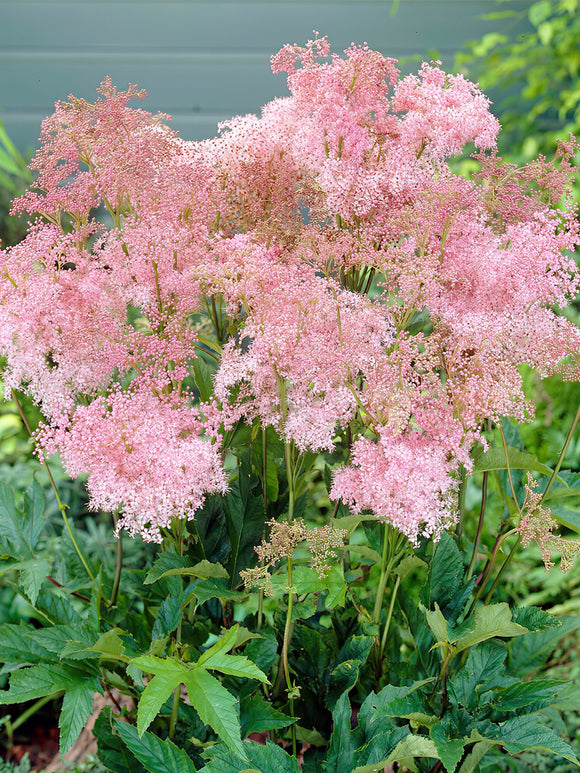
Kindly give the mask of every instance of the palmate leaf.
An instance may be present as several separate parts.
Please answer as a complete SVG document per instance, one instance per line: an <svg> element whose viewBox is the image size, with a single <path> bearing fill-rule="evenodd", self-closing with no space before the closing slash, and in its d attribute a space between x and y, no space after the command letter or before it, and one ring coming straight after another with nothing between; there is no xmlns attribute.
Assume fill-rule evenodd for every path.
<svg viewBox="0 0 580 773"><path fill-rule="evenodd" d="M242 758L246 758L246 753L241 739L240 726L237 709L237 701L221 684L217 679L212 676L204 669L198 668L190 671L185 682L190 701L198 713L202 721L211 727L231 750L237 752Z"/></svg>
<svg viewBox="0 0 580 773"><path fill-rule="evenodd" d="M244 757L245 753L242 742L236 700L206 669L218 670L231 675L252 678L267 682L267 676L247 657L226 654L237 644L238 626L234 626L199 658L195 664L186 664L174 658L163 659L153 656L140 656L130 662L153 676L144 690L138 705L137 730L140 735L144 733L175 690L183 683L187 690L190 702L204 723L209 725L229 748Z"/></svg>
<svg viewBox="0 0 580 773"><path fill-rule="evenodd" d="M145 671L154 675L145 688L139 701L137 717L137 729L140 736L144 733L174 691L184 680L188 671L187 667L182 662L172 658L163 659L152 656L140 656L132 661L132 664Z"/></svg>
<svg viewBox="0 0 580 773"><path fill-rule="evenodd" d="M502 603L485 606L478 606L470 617L457 629L453 633L456 638L455 645L457 652L489 639L496 637L506 638L528 634L528 629L512 621L512 614L508 603Z"/></svg>
<svg viewBox="0 0 580 773"><path fill-rule="evenodd" d="M196 769L192 761L183 749L178 748L170 739L161 739L151 733L144 733L141 737L135 727L123 721L116 721L115 726L122 740L142 765L151 773L195 773Z"/></svg>

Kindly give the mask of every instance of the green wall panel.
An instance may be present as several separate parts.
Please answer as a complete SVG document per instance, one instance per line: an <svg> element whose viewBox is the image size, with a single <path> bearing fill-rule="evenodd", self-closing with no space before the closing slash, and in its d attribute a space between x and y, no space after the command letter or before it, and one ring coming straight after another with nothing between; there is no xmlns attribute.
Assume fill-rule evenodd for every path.
<svg viewBox="0 0 580 773"><path fill-rule="evenodd" d="M257 112L263 103L286 92L283 77L271 75L268 58L286 42L304 42L316 28L328 36L337 51L352 42L368 42L370 46L398 59L429 58L435 50L451 68L455 51L466 40L498 27L502 22L482 21L481 16L494 7L493 0L401 0L395 17L391 16L391 0L341 0L289 2L266 0L259 2L198 2L194 0L60 0L0 0L0 116L20 147L35 143L42 117L51 112L55 100L65 98L70 93L93 100L96 87L106 74L121 88L131 81L148 90L147 109L172 113L174 126L187 138L201 138L213 135L218 121L238 113Z"/></svg>

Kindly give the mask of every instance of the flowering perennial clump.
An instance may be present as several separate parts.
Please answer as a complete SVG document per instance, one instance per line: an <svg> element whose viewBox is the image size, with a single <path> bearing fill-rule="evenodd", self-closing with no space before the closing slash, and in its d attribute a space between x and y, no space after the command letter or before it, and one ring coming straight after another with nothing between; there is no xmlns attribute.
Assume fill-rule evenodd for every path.
<svg viewBox="0 0 580 773"><path fill-rule="evenodd" d="M6 358L5 385L28 390L47 418L36 437L40 449L59 452L70 475L86 474L92 507L122 510L122 527L156 541L173 518L192 518L206 496L226 491L225 436L240 420L272 428L295 454L343 449L345 463L335 474L330 495L393 525L414 542L454 524L459 466L470 467L470 451L484 419L527 418L533 409L524 397L518 366L527 363L541 373L578 378L579 331L551 308L566 305L579 289L579 274L569 254L580 242L575 209L565 195L575 143L562 143L552 161L541 158L521 169L503 162L496 152L497 123L482 92L463 77L447 75L435 64L424 64L418 74L401 78L395 62L364 46L351 45L342 57L330 54L325 37L301 46L285 46L272 60L274 72L287 71L290 95L265 105L261 116L237 117L223 124L218 138L198 143L182 141L162 117L128 107L129 100L144 95L133 86L119 93L106 78L94 104L70 96L43 124L40 148L32 164L38 175L34 186L14 204L15 211L39 215L24 242L0 253L0 351ZM480 169L471 180L455 172L448 159L473 143ZM210 394L205 391L200 357L213 373Z"/></svg>

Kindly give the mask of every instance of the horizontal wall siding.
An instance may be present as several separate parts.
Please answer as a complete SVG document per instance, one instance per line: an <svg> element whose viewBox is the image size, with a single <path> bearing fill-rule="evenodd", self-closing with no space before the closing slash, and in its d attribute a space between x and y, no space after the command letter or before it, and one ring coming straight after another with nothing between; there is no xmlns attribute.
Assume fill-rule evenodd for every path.
<svg viewBox="0 0 580 773"><path fill-rule="evenodd" d="M173 114L172 124L186 138L197 139L214 135L217 122L236 114L258 111L263 103L286 92L283 75L272 76L268 58L286 42L302 42L311 37L314 28L327 35L336 51L354 42L362 42L400 60L430 58L435 50L447 66L452 68L454 52L466 41L498 27L506 21L482 21L481 16L494 8L493 0L400 0L396 15L390 15L391 0L341 0L290 2L267 0L260 2L199 2L192 0L74 0L55 2L51 0L0 0L0 117L20 147L36 143L41 119L52 111L53 103L71 93L92 100L99 83L106 74L122 89L131 81L148 90L145 108Z"/></svg>

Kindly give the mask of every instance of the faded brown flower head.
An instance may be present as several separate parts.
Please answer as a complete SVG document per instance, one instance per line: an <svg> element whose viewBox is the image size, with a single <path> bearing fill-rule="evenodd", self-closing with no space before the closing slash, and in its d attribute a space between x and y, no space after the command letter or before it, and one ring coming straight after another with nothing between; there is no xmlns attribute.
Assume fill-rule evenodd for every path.
<svg viewBox="0 0 580 773"><path fill-rule="evenodd" d="M517 532L520 536L524 548L528 547L533 540L539 546L544 564L547 571L555 565L551 555L555 552L560 553L560 567L562 572L566 572L572 568L575 556L580 555L580 542L568 540L557 534L553 533L558 525L549 508L542 507L543 494L537 490L538 484L528 472L528 481L525 485L526 494L522 508L523 515L517 528Z"/></svg>
<svg viewBox="0 0 580 773"><path fill-rule="evenodd" d="M308 529L305 522L301 519L297 519L290 522L279 522L273 519L267 522L270 527L270 535L268 540L264 540L255 548L260 560L260 564L252 569L241 571L240 575L247 590L259 586L267 596L274 594L270 574L270 569L283 559L291 559L294 551L300 543L305 542L311 553L311 565L322 580L331 569L329 562L332 551L343 546L347 534L346 530L333 528L331 523L316 529Z"/></svg>

